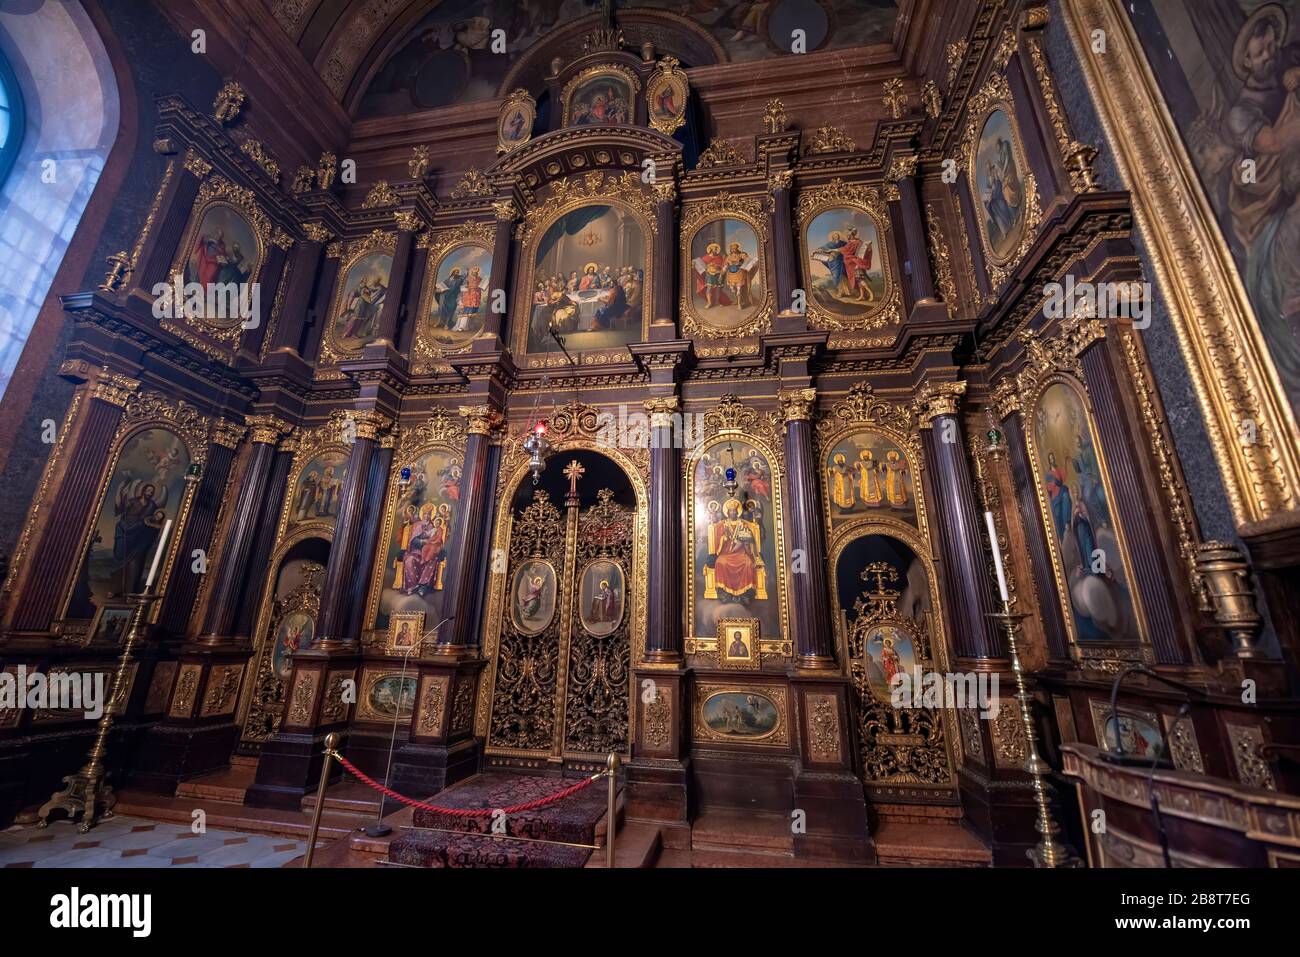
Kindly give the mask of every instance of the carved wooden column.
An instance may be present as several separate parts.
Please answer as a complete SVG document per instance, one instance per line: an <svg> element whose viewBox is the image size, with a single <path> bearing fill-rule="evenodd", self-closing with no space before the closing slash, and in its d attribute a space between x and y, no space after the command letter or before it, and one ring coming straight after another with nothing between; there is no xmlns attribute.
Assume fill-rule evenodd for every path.
<svg viewBox="0 0 1300 957"><path fill-rule="evenodd" d="M503 198L492 203L496 219L493 241L493 255L487 299L487 307L483 314L484 330L475 340L472 349L477 352L484 351L489 352L503 348L503 336L506 331L503 327L504 314L494 311L491 307L497 290L509 290L512 231L520 210L512 198ZM526 315L520 321L527 321Z"/></svg>
<svg viewBox="0 0 1300 957"><path fill-rule="evenodd" d="M239 493L234 505L225 545L220 554L208 603L207 615L201 633L203 643L214 645L246 640L248 636L235 635L236 616L249 574L249 558L263 515L272 463L278 441L292 429L286 422L270 415L248 416L250 448L247 464L239 482Z"/></svg>
<svg viewBox="0 0 1300 957"><path fill-rule="evenodd" d="M348 416L355 424L355 436L341 493L337 519L323 586L314 647L320 649L338 649L358 645L359 635L349 631L351 596L350 584L359 567L359 550L364 524L371 520L364 508L373 458L376 452L380 432L391 426L391 419L373 410L349 411Z"/></svg>
<svg viewBox="0 0 1300 957"><path fill-rule="evenodd" d="M171 160L157 196L157 216L139 252L131 285L150 293L155 284L168 281L168 274L192 211L202 181L211 171L212 165L190 148L181 161ZM175 147L170 140L161 140L154 143L155 152L174 152Z"/></svg>
<svg viewBox="0 0 1300 957"><path fill-rule="evenodd" d="M277 324L272 336L270 351L298 350L305 324L307 311L310 304L323 249L333 238L333 234L321 224L312 222L303 225L304 238L295 249Z"/></svg>
<svg viewBox="0 0 1300 957"><path fill-rule="evenodd" d="M804 314L791 312L795 291L798 285L798 273L792 225L791 192L793 181L793 170L783 169L770 172L768 178L768 189L771 199L771 213L772 241L776 299L779 317L795 320L801 329L804 324Z"/></svg>
<svg viewBox="0 0 1300 957"><path fill-rule="evenodd" d="M654 206L656 231L654 238L654 274L652 310L652 322L648 337L652 341L672 340L676 338L675 308L677 299L676 292L677 239L675 215L676 183L671 179L655 183L653 188L655 196Z"/></svg>
<svg viewBox="0 0 1300 957"><path fill-rule="evenodd" d="M645 400L643 406L651 418L649 529L649 549L647 575L647 619L646 660L659 663L681 663L683 651L683 606L680 567L682 556L682 506L680 464L680 404L676 395Z"/></svg>
<svg viewBox="0 0 1300 957"><path fill-rule="evenodd" d="M1005 654L995 623L986 616L996 611L980 532L984 523L975 506L973 482L966 457L962 426L958 416L958 404L967 384L963 381L941 383L925 382L915 401L930 484L927 492L933 501L942 562L942 575L954 650L958 658L973 660L1003 659Z"/></svg>
<svg viewBox="0 0 1300 957"><path fill-rule="evenodd" d="M390 277L389 292L385 299L376 328L376 341L383 340L395 347L400 315L408 298L405 288L411 260L415 234L425 225L417 214L410 211L401 211L394 214L397 236Z"/></svg>
<svg viewBox="0 0 1300 957"><path fill-rule="evenodd" d="M891 183L891 208L902 239L904 275L903 280L907 293L904 304L906 313L915 319L947 319L946 309L936 298L925 228L916 182L917 159L916 155L896 155L893 159L886 178Z"/></svg>
<svg viewBox="0 0 1300 957"><path fill-rule="evenodd" d="M439 632L434 650L438 655L465 656L476 653L477 637L474 632L473 604L480 583L477 575L483 552L489 542L489 519L497 482L493 446L504 425L504 418L500 410L489 405L459 407L459 414L469 422L461 486L463 493L460 518L454 531L447 566L447 578L442 615L453 617Z"/></svg>
<svg viewBox="0 0 1300 957"><path fill-rule="evenodd" d="M791 557L789 577L792 602L792 627L797 666L804 669L834 669L836 665L829 610L829 594L826 575L827 557L817 486L818 469L812 439L812 422L817 391L811 387L779 391L778 397L785 420L784 443L787 506L786 545Z"/></svg>
<svg viewBox="0 0 1300 957"><path fill-rule="evenodd" d="M63 596L64 585L84 555L80 547L84 520L93 510L123 410L139 382L127 377L90 369L83 362L65 363L60 373L81 378L87 385L77 390L62 428L65 433L51 455L44 480L50 489L28 519L31 524L24 534L34 533L35 545L23 556L21 544L9 585L9 623L13 631L41 632L49 628Z"/></svg>

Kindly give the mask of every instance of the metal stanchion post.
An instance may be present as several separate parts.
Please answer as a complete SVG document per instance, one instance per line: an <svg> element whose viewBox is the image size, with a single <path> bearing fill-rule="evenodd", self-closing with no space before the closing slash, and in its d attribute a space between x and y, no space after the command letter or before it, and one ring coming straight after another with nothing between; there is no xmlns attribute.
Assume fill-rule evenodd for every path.
<svg viewBox="0 0 1300 957"><path fill-rule="evenodd" d="M606 842L606 850L607 868L612 869L615 865L615 835L617 827L616 814L617 773L619 765L619 759L617 753L611 752L607 760L608 796Z"/></svg>
<svg viewBox="0 0 1300 957"><path fill-rule="evenodd" d="M324 737L325 753L318 789L316 804L314 808L308 843L304 860L303 869L311 867L325 799L332 759L336 755L340 737L339 733L333 732Z"/></svg>

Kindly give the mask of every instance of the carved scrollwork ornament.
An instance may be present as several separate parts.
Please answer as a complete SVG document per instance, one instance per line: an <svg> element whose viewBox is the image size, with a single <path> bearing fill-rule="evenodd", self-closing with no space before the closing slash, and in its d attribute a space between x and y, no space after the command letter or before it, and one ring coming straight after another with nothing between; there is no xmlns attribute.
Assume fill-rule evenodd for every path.
<svg viewBox="0 0 1300 957"><path fill-rule="evenodd" d="M651 416L651 428L664 428L673 426L673 416L679 412L680 402L677 396L650 398L643 401L643 408Z"/></svg>
<svg viewBox="0 0 1300 957"><path fill-rule="evenodd" d="M293 195L300 195L312 191L315 181L315 172L310 166L304 165L300 165L294 175L291 185L291 191Z"/></svg>
<svg viewBox="0 0 1300 957"><path fill-rule="evenodd" d="M462 199L492 196L497 192L483 172L477 169L470 169L461 178L451 192L451 199Z"/></svg>
<svg viewBox="0 0 1300 957"><path fill-rule="evenodd" d="M91 389L91 394L93 398L121 407L126 407L129 401L142 384L137 380L125 376L109 373L105 370L101 375L97 377Z"/></svg>
<svg viewBox="0 0 1300 957"><path fill-rule="evenodd" d="M417 213L413 211L399 211L394 213L394 221L398 230L410 233L418 233L424 228L425 224L421 216Z"/></svg>
<svg viewBox="0 0 1300 957"><path fill-rule="evenodd" d="M856 143L845 131L838 127L830 126L822 126L813 132L811 140L804 152L809 155L814 155L826 153L851 152L856 150Z"/></svg>
<svg viewBox="0 0 1300 957"><path fill-rule="evenodd" d="M933 79L926 81L921 92L921 96L926 115L932 118L936 118L942 113L942 96L938 86Z"/></svg>
<svg viewBox="0 0 1300 957"><path fill-rule="evenodd" d="M785 133L787 126L787 115L782 101L778 98L772 98L766 105L763 120L765 132L769 134Z"/></svg>
<svg viewBox="0 0 1300 957"><path fill-rule="evenodd" d="M408 174L410 178L416 180L423 179L427 174L430 164L430 153L428 145L420 144L413 147L411 156L408 162Z"/></svg>
<svg viewBox="0 0 1300 957"><path fill-rule="evenodd" d="M182 165L187 171L200 180L210 174L213 168L212 164L197 153L194 149L190 147L187 151Z"/></svg>
<svg viewBox="0 0 1300 957"><path fill-rule="evenodd" d="M246 94L241 85L233 80L227 80L217 94L213 103L213 115L216 120L223 125L229 125L238 117L247 98Z"/></svg>
<svg viewBox="0 0 1300 957"><path fill-rule="evenodd" d="M278 185L280 180L281 172L278 162L274 159L260 142L253 139L243 141L240 146L240 151L262 170L272 183Z"/></svg>
<svg viewBox="0 0 1300 957"><path fill-rule="evenodd" d="M317 182L320 190L327 190L331 188L337 175L337 157L333 152L325 151L321 155L318 161L317 172Z"/></svg>
<svg viewBox="0 0 1300 957"><path fill-rule="evenodd" d="M914 154L907 154L903 155L897 155L892 158L890 166L886 175L886 180L895 183L906 177L915 177L918 167L918 156Z"/></svg>
<svg viewBox="0 0 1300 957"><path fill-rule="evenodd" d="M335 235L321 223L317 222L308 222L301 225L302 232L308 241L318 243L324 245L329 244Z"/></svg>
<svg viewBox="0 0 1300 957"><path fill-rule="evenodd" d="M380 180L371 187L361 205L363 209L371 209L380 207L397 205L401 199L387 180Z"/></svg>
<svg viewBox="0 0 1300 957"><path fill-rule="evenodd" d="M519 209L513 200L507 199L494 202L492 205L495 217L498 221L507 222L513 222L519 217Z"/></svg>
<svg viewBox="0 0 1300 957"><path fill-rule="evenodd" d="M715 137L711 139L705 150L701 152L696 164L696 169L705 169L721 167L747 165L747 161L741 155L727 140Z"/></svg>
<svg viewBox="0 0 1300 957"><path fill-rule="evenodd" d="M770 173L767 182L767 189L770 194L774 194L778 191L783 190L789 191L793 184L794 174L792 169L786 169Z"/></svg>

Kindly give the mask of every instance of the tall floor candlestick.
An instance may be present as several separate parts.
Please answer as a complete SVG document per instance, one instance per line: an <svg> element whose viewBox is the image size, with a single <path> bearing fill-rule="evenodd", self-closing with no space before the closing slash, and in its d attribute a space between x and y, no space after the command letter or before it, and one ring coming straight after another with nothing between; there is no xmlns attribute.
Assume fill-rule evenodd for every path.
<svg viewBox="0 0 1300 957"><path fill-rule="evenodd" d="M1007 588L1000 547L992 513L985 511L985 518L988 529L1003 610L989 616L1004 623L1007 631L1009 655L1017 686L1017 697L1026 740L1027 759L1024 767L1031 777L1037 809L1036 828L1040 835L1040 841L1036 847L1026 852L1037 868L1080 867L1081 862L1059 838L1059 828L1052 816L1050 799L1045 778L1052 768L1038 755L1036 730L1031 714L1025 676L1018 653L1016 638L1016 622L1029 616L1022 614L1013 614Z"/></svg>

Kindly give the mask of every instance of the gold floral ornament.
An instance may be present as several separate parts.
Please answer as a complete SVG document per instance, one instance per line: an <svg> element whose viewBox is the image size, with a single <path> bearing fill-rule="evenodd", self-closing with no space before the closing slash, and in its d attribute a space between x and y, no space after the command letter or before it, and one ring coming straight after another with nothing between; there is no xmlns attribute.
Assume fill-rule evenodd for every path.
<svg viewBox="0 0 1300 957"><path fill-rule="evenodd" d="M769 134L785 133L787 126L787 117L783 103L778 97L767 102L763 119L765 131Z"/></svg>
<svg viewBox="0 0 1300 957"><path fill-rule="evenodd" d="M828 153L851 152L856 151L856 142L840 128L832 126L822 126L815 131L811 141L805 151L809 155Z"/></svg>
<svg viewBox="0 0 1300 957"><path fill-rule="evenodd" d="M932 118L936 118L940 115L942 108L942 98L937 84L932 80L927 80L921 91L921 96L926 115Z"/></svg>
<svg viewBox="0 0 1300 957"><path fill-rule="evenodd" d="M429 146L420 144L413 148L411 157L408 161L408 173L410 178L416 180L423 179L427 174L430 164L430 155Z"/></svg>
<svg viewBox="0 0 1300 957"><path fill-rule="evenodd" d="M233 80L229 80L222 86L213 102L213 116L221 124L228 125L237 119L247 98L246 94L241 85Z"/></svg>
<svg viewBox="0 0 1300 957"><path fill-rule="evenodd" d="M267 176L273 183L278 185L280 179L281 171L277 161L270 155L259 141L250 139L243 142L240 147L241 152L254 162Z"/></svg>
<svg viewBox="0 0 1300 957"><path fill-rule="evenodd" d="M901 78L895 77L885 82L883 89L883 103L889 111L892 118L896 120L901 118L906 110L909 99L907 94L903 91L904 84Z"/></svg>
<svg viewBox="0 0 1300 957"><path fill-rule="evenodd" d="M399 204L400 198L387 180L379 180L370 189L362 203L362 209L368 209Z"/></svg>
<svg viewBox="0 0 1300 957"><path fill-rule="evenodd" d="M331 188L337 175L337 157L333 152L327 151L322 153L318 162L317 173L317 182L320 190L327 190Z"/></svg>
<svg viewBox="0 0 1300 957"><path fill-rule="evenodd" d="M464 174L451 193L451 198L458 199L493 196L496 192L483 172L477 169L470 169Z"/></svg>
<svg viewBox="0 0 1300 957"><path fill-rule="evenodd" d="M299 195L311 191L314 185L316 175L314 170L310 167L306 165L301 165L296 172L292 181L291 188L291 192L295 195Z"/></svg>
<svg viewBox="0 0 1300 957"><path fill-rule="evenodd" d="M696 165L697 169L731 166L746 165L747 161L742 156L727 140L719 138L713 138L706 149L701 153Z"/></svg>

